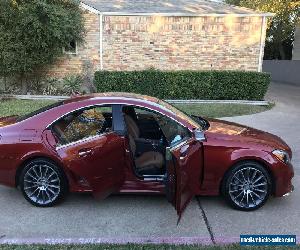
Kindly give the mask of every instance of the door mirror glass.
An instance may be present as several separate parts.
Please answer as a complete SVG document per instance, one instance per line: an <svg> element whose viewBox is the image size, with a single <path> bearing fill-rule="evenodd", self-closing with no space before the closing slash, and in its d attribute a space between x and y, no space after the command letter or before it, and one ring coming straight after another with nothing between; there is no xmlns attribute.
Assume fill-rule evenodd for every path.
<svg viewBox="0 0 300 250"><path fill-rule="evenodd" d="M206 139L204 131L197 129L194 131L194 135L196 140L201 142L206 141Z"/></svg>

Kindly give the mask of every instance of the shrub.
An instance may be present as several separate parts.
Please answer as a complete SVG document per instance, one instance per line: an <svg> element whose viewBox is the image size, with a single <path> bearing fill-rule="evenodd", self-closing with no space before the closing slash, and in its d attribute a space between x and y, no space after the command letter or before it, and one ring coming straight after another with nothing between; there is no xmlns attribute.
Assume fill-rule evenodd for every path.
<svg viewBox="0 0 300 250"><path fill-rule="evenodd" d="M82 77L79 75L69 75L63 78L63 80L65 89L68 94L73 94L77 92L80 92L80 90L82 83Z"/></svg>
<svg viewBox="0 0 300 250"><path fill-rule="evenodd" d="M170 71L148 70L142 71L100 71L96 72L94 82L98 92L118 91L119 92L130 92L143 94L157 97L161 99L203 99L226 100L263 100L265 94L268 88L270 81L270 75L266 73L239 71Z"/></svg>
<svg viewBox="0 0 300 250"><path fill-rule="evenodd" d="M22 87L23 94L26 94L29 89L26 80L31 75L44 70L63 54L63 47L70 47L70 42L75 41L79 44L83 42L85 33L84 24L84 18L83 18L79 0L22 0L0 0L0 76L4 76L9 77L13 76L18 77Z"/></svg>

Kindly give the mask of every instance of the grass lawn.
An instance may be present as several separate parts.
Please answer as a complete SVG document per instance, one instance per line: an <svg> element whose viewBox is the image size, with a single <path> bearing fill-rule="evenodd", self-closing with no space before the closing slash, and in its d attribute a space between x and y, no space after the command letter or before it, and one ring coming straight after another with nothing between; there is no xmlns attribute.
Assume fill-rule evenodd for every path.
<svg viewBox="0 0 300 250"><path fill-rule="evenodd" d="M268 247L253 247L241 246L237 244L233 245L215 246L192 246L181 245L177 246L171 245L135 245L131 244L125 245L109 245L103 244L101 245L22 245L18 246L14 245L0 245L0 250L60 250L114 250L112 249L121 250L219 250L223 249L228 250L235 250L239 249L246 250L269 250L273 249L278 250L283 249L300 249L300 246L289 247L276 247L272 246Z"/></svg>
<svg viewBox="0 0 300 250"><path fill-rule="evenodd" d="M266 106L243 105L237 104L176 104L175 106L184 111L191 114L198 115L205 117L213 118L220 117L225 117L241 115L251 114L265 111L273 107L272 105ZM37 100L0 100L0 117L12 115L23 115L46 105L53 103L53 101Z"/></svg>
<svg viewBox="0 0 300 250"><path fill-rule="evenodd" d="M176 104L175 106L181 110L185 111L187 113L195 115L199 115L205 117L211 118L226 117L227 117L252 114L262 112L270 109L274 106L273 105L263 106L252 105L238 104L188 104L190 105L184 104Z"/></svg>

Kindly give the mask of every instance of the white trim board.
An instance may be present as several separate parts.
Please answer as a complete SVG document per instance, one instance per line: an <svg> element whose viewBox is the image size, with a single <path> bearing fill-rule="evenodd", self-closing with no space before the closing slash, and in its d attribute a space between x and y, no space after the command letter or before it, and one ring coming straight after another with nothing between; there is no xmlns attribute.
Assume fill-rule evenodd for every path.
<svg viewBox="0 0 300 250"><path fill-rule="evenodd" d="M95 14L101 14L99 13L101 12L96 9L82 2L80 2L80 7L91 12Z"/></svg>
<svg viewBox="0 0 300 250"><path fill-rule="evenodd" d="M260 50L258 64L258 72L262 72L262 68L264 53L265 44L266 36L266 32L267 26L266 28L267 22L266 17L263 17L262 20L261 33L260 46Z"/></svg>

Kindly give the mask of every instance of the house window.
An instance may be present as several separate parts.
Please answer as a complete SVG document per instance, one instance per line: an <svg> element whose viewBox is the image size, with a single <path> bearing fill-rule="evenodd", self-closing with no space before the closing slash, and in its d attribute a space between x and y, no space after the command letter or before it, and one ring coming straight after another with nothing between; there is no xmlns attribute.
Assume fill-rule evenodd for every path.
<svg viewBox="0 0 300 250"><path fill-rule="evenodd" d="M76 55L77 53L77 42L74 40L72 40L69 44L69 45L64 48L63 47L63 52L67 54L72 54Z"/></svg>

